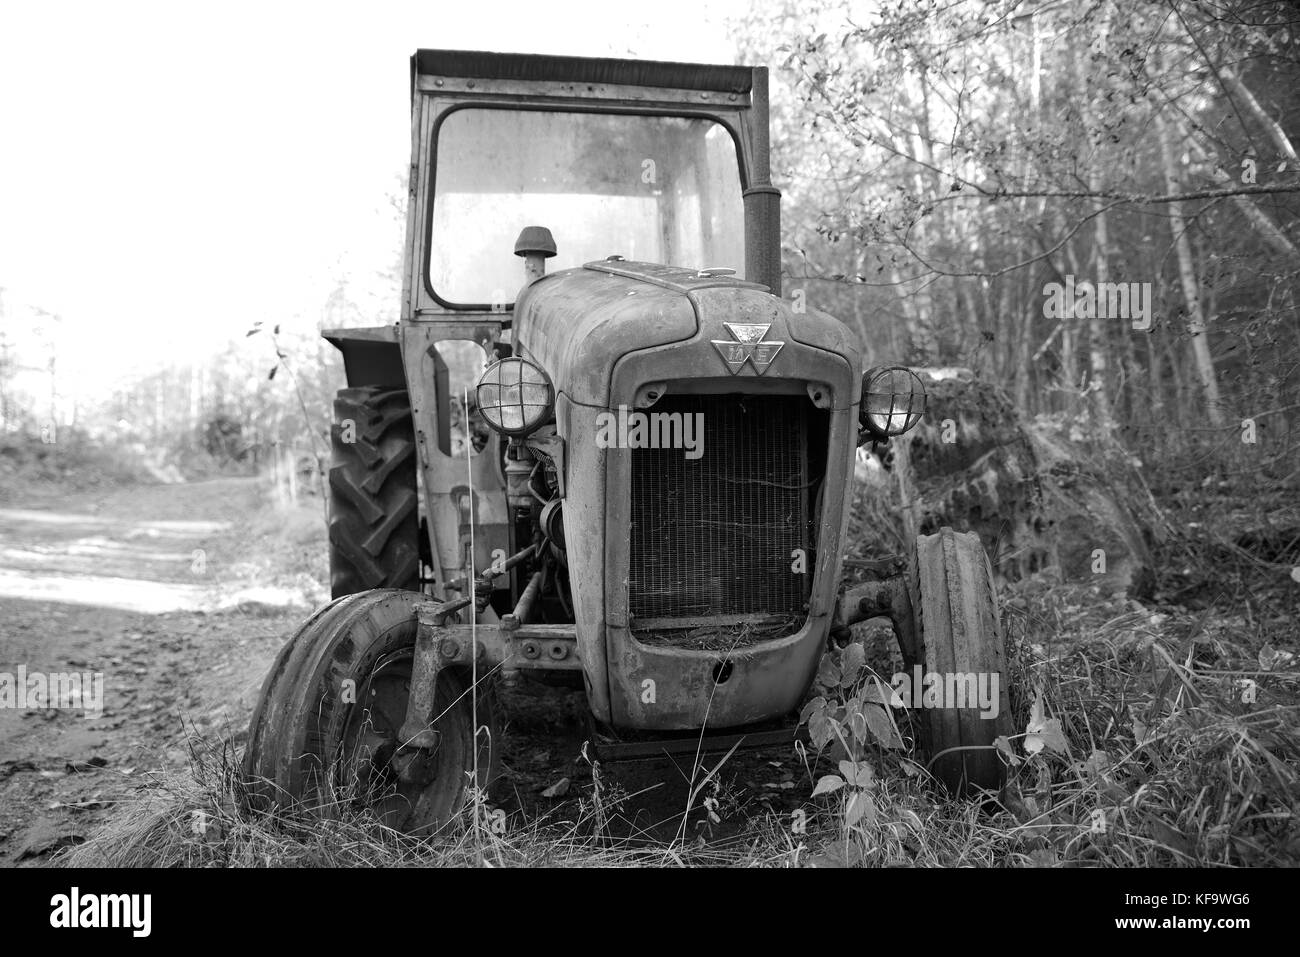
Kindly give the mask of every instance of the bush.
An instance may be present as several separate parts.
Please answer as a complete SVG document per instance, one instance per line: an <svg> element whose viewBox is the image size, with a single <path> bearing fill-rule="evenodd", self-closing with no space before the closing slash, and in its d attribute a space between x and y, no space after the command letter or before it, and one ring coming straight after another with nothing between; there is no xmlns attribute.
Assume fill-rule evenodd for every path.
<svg viewBox="0 0 1300 957"><path fill-rule="evenodd" d="M57 434L57 442L47 442L38 437L22 434L0 437L0 496L8 497L37 483L53 483L77 489L109 487L148 480L150 475L146 462L137 450L124 446L108 444L93 439L79 429L66 429Z"/></svg>

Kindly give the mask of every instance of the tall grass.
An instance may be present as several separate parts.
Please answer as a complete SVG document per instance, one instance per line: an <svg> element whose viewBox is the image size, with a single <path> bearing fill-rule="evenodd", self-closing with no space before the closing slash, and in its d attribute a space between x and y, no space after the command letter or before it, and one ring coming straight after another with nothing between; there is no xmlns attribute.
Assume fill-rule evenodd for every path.
<svg viewBox="0 0 1300 957"><path fill-rule="evenodd" d="M1182 535L1163 546L1158 594L1185 593L1187 579L1206 583L1196 602L1146 604L1040 574L1007 588L1002 596L1004 622L1012 653L1014 738L1009 749L1007 784L998 792L963 801L948 796L927 774L919 754L877 747L868 754L873 815L847 823L848 790L805 800L799 812L777 811L723 781L715 760L693 762L691 804L707 825L655 842L641 832L617 837L611 824L637 795L623 793L607 770L593 765L591 786L565 815L515 812L500 826L471 812L433 838L417 842L383 827L364 811L342 802L322 815L252 813L245 808L236 749L227 739L191 737L191 771L149 785L85 843L64 854L63 863L81 866L846 866L1247 866L1300 864L1300 658L1297 589L1287 562L1248 554L1214 523L1187 520L1202 510L1170 513ZM1025 754L1023 734L1033 702L1062 728L1060 746ZM775 755L801 767L800 793L809 795L820 775L835 769L833 754ZM891 664L868 643L868 664L888 674ZM711 841L708 823L720 818L726 837Z"/></svg>

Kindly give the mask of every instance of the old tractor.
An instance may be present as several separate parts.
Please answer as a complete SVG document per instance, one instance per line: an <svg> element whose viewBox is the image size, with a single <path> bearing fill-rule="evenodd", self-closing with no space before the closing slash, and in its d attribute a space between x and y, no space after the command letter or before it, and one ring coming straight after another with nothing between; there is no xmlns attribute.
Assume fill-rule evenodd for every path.
<svg viewBox="0 0 1300 957"><path fill-rule="evenodd" d="M1005 675L1005 655L989 561L976 536L947 530L917 539L903 573L846 590L839 587L856 449L869 441L880 447L918 422L926 399L918 377L900 367L863 370L859 341L837 320L782 294L779 191L770 183L766 68L423 50L411 58L412 146L401 319L394 326L327 331L343 356L348 386L337 394L329 483L332 602L314 614L284 647L267 678L251 725L244 770L259 801L282 803L363 802L394 827L421 834L444 825L499 772L501 688L532 679L585 688L593 752L604 761L789 742L828 642L869 617L890 620L907 668L942 675ZM955 788L996 785L1001 768L993 743L1006 729L1006 681L998 719L962 701L930 708L915 725L936 777Z"/></svg>

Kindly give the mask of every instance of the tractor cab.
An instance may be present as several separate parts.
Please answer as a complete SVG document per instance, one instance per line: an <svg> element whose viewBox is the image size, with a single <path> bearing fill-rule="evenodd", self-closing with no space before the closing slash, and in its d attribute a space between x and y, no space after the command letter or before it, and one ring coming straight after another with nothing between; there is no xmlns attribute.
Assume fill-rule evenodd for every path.
<svg viewBox="0 0 1300 957"><path fill-rule="evenodd" d="M611 257L692 267L730 268L779 294L779 219L768 168L766 68L757 68L447 51L419 51L412 59L413 207L408 238L408 275L415 279L404 318L509 309L522 278L514 254L517 235L531 225L549 228L556 248L552 271Z"/></svg>

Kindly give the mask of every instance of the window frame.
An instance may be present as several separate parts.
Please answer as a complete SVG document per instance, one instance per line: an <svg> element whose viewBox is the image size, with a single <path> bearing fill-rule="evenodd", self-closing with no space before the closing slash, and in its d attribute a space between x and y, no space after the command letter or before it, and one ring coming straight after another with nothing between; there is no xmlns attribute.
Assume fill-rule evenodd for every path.
<svg viewBox="0 0 1300 957"><path fill-rule="evenodd" d="M415 264L424 296L443 309L454 312L509 313L514 309L514 301L503 304L453 302L443 298L432 286L429 266L432 254L438 138L443 122L454 113L466 109L494 109L514 111L626 115L661 118L702 119L712 121L726 131L731 138L736 157L736 168L741 191L740 200L749 186L749 172L738 115L733 118L713 110L672 109L659 106L641 109L604 104L587 106L580 102L550 103L506 102L499 101L477 102L461 101L438 110L427 140L427 175L421 186L425 191L421 242L417 251L418 260ZM742 255L747 238L742 217Z"/></svg>

